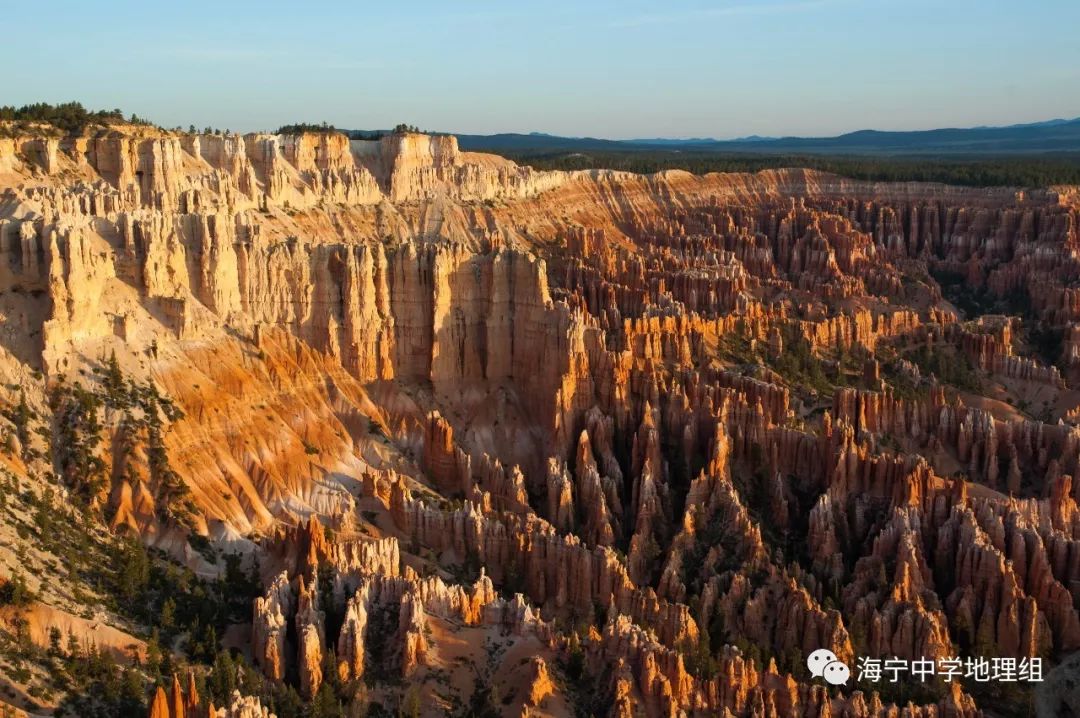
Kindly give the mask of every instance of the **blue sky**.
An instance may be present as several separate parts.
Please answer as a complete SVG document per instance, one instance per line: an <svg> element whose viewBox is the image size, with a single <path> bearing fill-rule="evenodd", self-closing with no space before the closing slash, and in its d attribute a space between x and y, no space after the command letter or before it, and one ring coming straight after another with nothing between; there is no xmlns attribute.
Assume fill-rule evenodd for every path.
<svg viewBox="0 0 1080 718"><path fill-rule="evenodd" d="M864 128L903 129L1012 123L1080 116L1080 0L794 0L538 2L441 2L323 3L317 10L301 2L126 2L42 2L7 3L0 57L6 72L0 84L0 104L77 99L94 108L120 107L167 126L194 124L247 131L298 121L327 121L345 128L385 128L403 121L427 129L474 133L533 131L618 138L767 135L824 135Z"/></svg>

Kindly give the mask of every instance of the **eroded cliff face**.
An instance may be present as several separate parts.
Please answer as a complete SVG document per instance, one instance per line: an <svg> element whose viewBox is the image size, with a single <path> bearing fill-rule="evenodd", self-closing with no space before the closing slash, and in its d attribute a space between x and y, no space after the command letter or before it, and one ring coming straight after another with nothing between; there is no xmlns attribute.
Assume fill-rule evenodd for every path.
<svg viewBox="0 0 1080 718"><path fill-rule="evenodd" d="M638 715L871 716L900 715L869 681L834 690L808 676L805 654L826 647L853 666L856 657L945 658L956 654L1054 658L1080 648L1080 434L1074 426L1080 304L1074 305L1078 210L1056 194L856 182L799 169L746 175L543 173L458 149L455 138L405 134L365 143L334 134L209 136L118 130L81 139L0 139L0 363L57 434L48 447L4 414L5 465L18 474L48 465L116 530L129 529L207 575L219 570L192 547L192 536L260 558L262 584L245 647L266 679L311 699L337 686L371 686L369 700L397 706L406 679L432 713L478 699L504 715ZM934 686L905 716L977 716L989 695L970 683ZM265 716L258 697L238 695L208 715ZM150 714L175 718L188 689L154 694ZM0 403L15 408L21 394L7 386Z"/></svg>

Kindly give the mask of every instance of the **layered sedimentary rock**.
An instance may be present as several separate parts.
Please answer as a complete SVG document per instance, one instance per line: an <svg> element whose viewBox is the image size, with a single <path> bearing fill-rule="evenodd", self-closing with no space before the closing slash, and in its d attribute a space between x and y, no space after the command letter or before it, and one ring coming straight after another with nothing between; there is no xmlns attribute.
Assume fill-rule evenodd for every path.
<svg viewBox="0 0 1080 718"><path fill-rule="evenodd" d="M399 133L371 142L333 134L210 136L116 127L66 139L22 137L0 139L0 363L31 390L33 406L49 418L62 477L106 517L209 575L218 570L191 547L196 537L258 558L263 594L253 603L249 652L265 679L309 698L365 683L381 700L402 701L394 686L406 679L435 711L447 681L468 687L459 699L499 695L514 714L570 715L575 708L613 715L978 716L971 683L936 684L919 705L897 707L865 680L832 691L805 671L805 654L826 647L843 659L987 654L1053 660L1080 647L1080 410L1072 394L1080 353L1077 207L1053 192L860 182L798 169L743 175L546 173L458 150L455 138ZM48 463L6 387L2 446L15 472ZM177 681L148 702L156 718L201 715L206 699ZM236 695L210 716L266 716L266 700Z"/></svg>

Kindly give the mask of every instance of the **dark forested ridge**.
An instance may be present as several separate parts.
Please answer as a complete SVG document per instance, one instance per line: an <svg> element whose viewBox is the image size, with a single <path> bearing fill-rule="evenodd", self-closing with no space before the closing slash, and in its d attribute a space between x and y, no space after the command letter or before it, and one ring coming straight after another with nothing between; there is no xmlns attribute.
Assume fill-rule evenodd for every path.
<svg viewBox="0 0 1080 718"><path fill-rule="evenodd" d="M562 137L538 133L526 134L458 135L462 150L491 152L540 169L584 169L605 168L644 173L681 168L695 173L749 171L786 167L806 167L858 179L889 181L928 181L971 186L1014 186L1029 187L1080 183L1080 118L1002 127L957 128L903 132L864 130L833 137L748 138L735 140L689 139L610 140L584 137Z"/></svg>
<svg viewBox="0 0 1080 718"><path fill-rule="evenodd" d="M832 137L756 137L726 140L704 138L688 139L657 138L628 140L611 140L588 137L563 137L539 133L522 134L508 133L489 135L458 135L461 148L469 150L532 152L589 152L613 150L680 150L686 152L729 153L784 155L877 155L978 156L1072 152L1080 152L1080 118L998 127L950 128L914 131L884 131L867 129Z"/></svg>
<svg viewBox="0 0 1080 718"><path fill-rule="evenodd" d="M612 169L641 173L650 173L673 169L682 169L698 174L713 172L754 172L766 169L793 167L814 169L856 179L875 181L918 181L970 186L997 186L1042 187L1059 184L1080 184L1080 151L1053 155L933 157L921 156L863 156L752 154L666 150L633 150L574 152L535 152L488 148L492 151L518 163L546 170Z"/></svg>

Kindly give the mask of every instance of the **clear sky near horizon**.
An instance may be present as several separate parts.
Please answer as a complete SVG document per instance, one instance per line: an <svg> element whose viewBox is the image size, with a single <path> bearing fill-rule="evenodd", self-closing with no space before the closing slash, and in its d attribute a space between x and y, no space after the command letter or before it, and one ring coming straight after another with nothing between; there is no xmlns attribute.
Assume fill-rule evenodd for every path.
<svg viewBox="0 0 1080 718"><path fill-rule="evenodd" d="M0 57L5 69L0 104L77 100L94 109L119 107L166 126L206 126L243 131L275 128L283 123L326 121L343 128L388 128L402 121L425 129L463 133L530 132L603 137L733 137L749 135L831 135L862 128L902 129L1009 124L1080 115L1080 0L758 0L645 2L638 0L514 2L332 2L313 7L301 2L114 1L89 2L6 3Z"/></svg>

